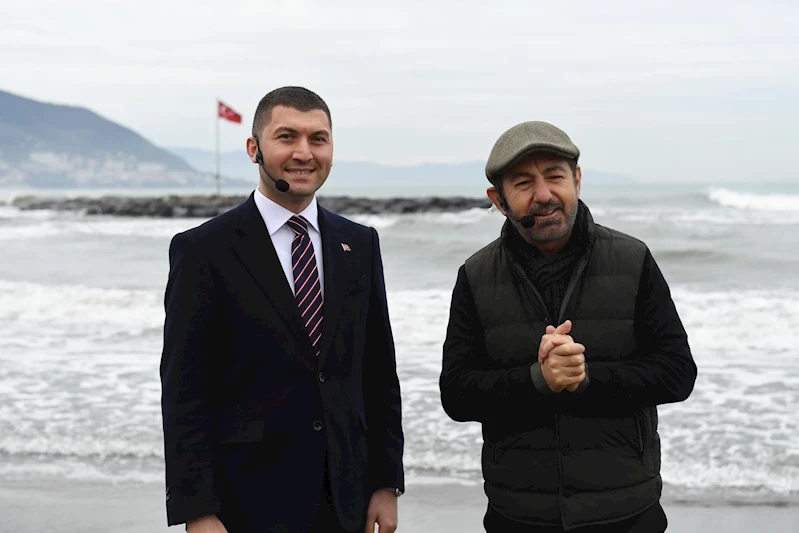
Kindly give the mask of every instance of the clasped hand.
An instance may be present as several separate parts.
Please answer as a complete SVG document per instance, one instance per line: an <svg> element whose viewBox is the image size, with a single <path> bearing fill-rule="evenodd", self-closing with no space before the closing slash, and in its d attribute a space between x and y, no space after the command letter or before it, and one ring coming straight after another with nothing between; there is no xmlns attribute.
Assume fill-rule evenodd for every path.
<svg viewBox="0 0 799 533"><path fill-rule="evenodd" d="M538 360L541 365L543 376L552 392L558 393L564 390L574 392L585 378L585 346L575 342L569 334L572 328L572 322L568 320L556 328L551 325L547 326L546 332L542 337L538 353Z"/></svg>

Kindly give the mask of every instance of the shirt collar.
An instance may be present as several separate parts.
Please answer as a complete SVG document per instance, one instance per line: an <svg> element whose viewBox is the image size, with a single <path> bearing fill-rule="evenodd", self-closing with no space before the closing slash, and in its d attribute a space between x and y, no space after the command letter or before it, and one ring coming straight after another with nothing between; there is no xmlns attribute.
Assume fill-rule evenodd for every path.
<svg viewBox="0 0 799 533"><path fill-rule="evenodd" d="M271 236L286 224L295 213L278 204L261 193L257 188L254 193L254 199L257 207L264 221L268 231ZM303 217L308 223L310 227L320 234L318 218L318 207L315 195L311 202L299 215Z"/></svg>

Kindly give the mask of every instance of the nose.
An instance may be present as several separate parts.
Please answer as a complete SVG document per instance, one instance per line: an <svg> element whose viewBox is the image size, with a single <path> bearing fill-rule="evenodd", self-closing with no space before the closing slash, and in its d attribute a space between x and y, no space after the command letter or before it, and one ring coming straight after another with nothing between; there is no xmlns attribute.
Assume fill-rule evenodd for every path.
<svg viewBox="0 0 799 533"><path fill-rule="evenodd" d="M552 195L550 190L549 185L544 179L536 179L534 186L534 199L535 203L540 204L546 204L552 199Z"/></svg>
<svg viewBox="0 0 799 533"><path fill-rule="evenodd" d="M311 160L313 157L310 147L310 143L309 143L307 138L301 137L295 146L294 152L292 156L295 160L306 162Z"/></svg>

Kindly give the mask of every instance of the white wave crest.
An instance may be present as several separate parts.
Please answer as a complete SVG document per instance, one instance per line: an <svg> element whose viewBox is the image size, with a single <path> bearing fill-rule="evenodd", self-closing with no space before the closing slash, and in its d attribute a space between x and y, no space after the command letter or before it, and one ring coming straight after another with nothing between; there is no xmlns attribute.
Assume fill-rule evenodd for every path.
<svg viewBox="0 0 799 533"><path fill-rule="evenodd" d="M30 456L55 457L53 464L66 461L132 464L161 463L160 388L157 372L163 320L160 291L130 290L41 285L0 281L0 397L0 453L25 463ZM790 287L778 290L697 291L691 287L675 286L673 292L699 371L696 387L688 401L660 407L660 431L663 447L663 479L680 490L750 489L785 495L799 492L799 421L794 414L799 408L799 361L794 348L799 342L799 290ZM479 480L481 435L479 425L452 422L441 408L438 383L451 294L447 289L390 290L388 299L402 389L407 468L418 473ZM120 343L113 335L141 334L141 341L127 337ZM79 475L106 476L106 467ZM59 475L77 475L77 467ZM128 470L113 475L134 476Z"/></svg>
<svg viewBox="0 0 799 533"><path fill-rule="evenodd" d="M199 225L207 219L199 218L157 218L135 217L85 216L74 213L59 213L55 211L22 211L12 206L0 206L0 240L25 240L45 238L57 236L96 236L129 238L140 237L168 239L178 233ZM381 230L401 225L428 224L449 226L453 227L479 223L490 218L492 214L487 209L476 208L458 212L398 214L373 214L347 215L352 221Z"/></svg>
<svg viewBox="0 0 799 533"><path fill-rule="evenodd" d="M434 212L399 214L377 214L347 215L350 219L361 224L374 227L379 230L405 224L413 224L422 223L428 225L460 226L478 223L490 218L492 214L489 209L479 208L473 208L468 210L453 212Z"/></svg>
<svg viewBox="0 0 799 533"><path fill-rule="evenodd" d="M12 205L0 205L0 220L5 219L14 219L18 218L23 219L29 219L44 220L54 218L59 214L55 211L49 210L22 210Z"/></svg>
<svg viewBox="0 0 799 533"><path fill-rule="evenodd" d="M354 215L348 216L348 218L360 224L374 228L378 230L386 229L395 225L400 221L402 215L390 215L368 214L364 214L362 215Z"/></svg>
<svg viewBox="0 0 799 533"><path fill-rule="evenodd" d="M713 188L707 193L710 200L724 207L745 210L764 211L799 212L799 195L781 194L758 194L735 191L723 188Z"/></svg>
<svg viewBox="0 0 799 533"><path fill-rule="evenodd" d="M178 233L199 225L207 219L183 218L155 218L88 216L81 216L74 213L66 213L62 214L51 211L31 211L12 214L11 218L16 224L0 226L0 240L24 240L50 237L58 235L71 236L80 236L143 237L168 239ZM4 215L0 211L0 223ZM13 213L9 209L6 213Z"/></svg>
<svg viewBox="0 0 799 533"><path fill-rule="evenodd" d="M3 325L3 337L18 339L30 336L36 337L43 331L48 336L83 336L96 339L113 337L120 334L134 336L162 326L164 314L161 304L161 294L155 291L99 288L74 285L48 285L25 282L13 282L0 280L0 321Z"/></svg>
<svg viewBox="0 0 799 533"><path fill-rule="evenodd" d="M50 462L45 458L38 458L28 457L26 461L0 462L0 477L12 480L28 481L36 479L48 480L53 478L84 482L100 482L114 484L151 484L163 482L163 473L161 469L150 468L146 469L141 468L111 469L107 468L102 464L94 463L81 458L59 457L58 462Z"/></svg>

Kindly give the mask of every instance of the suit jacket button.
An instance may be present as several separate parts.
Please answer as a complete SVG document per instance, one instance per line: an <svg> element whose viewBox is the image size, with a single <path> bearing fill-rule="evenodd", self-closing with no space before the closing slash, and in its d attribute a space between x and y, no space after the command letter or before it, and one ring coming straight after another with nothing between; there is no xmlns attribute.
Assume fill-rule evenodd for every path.
<svg viewBox="0 0 799 533"><path fill-rule="evenodd" d="M323 372L319 372L318 377L319 382L324 383L325 381L325 376Z"/></svg>
<svg viewBox="0 0 799 533"><path fill-rule="evenodd" d="M166 501L169 501L171 496L169 487L166 487L165 496Z"/></svg>
<svg viewBox="0 0 799 533"><path fill-rule="evenodd" d="M318 421L314 421L312 426L314 431L320 431L323 429L323 425L322 422L317 420Z"/></svg>

